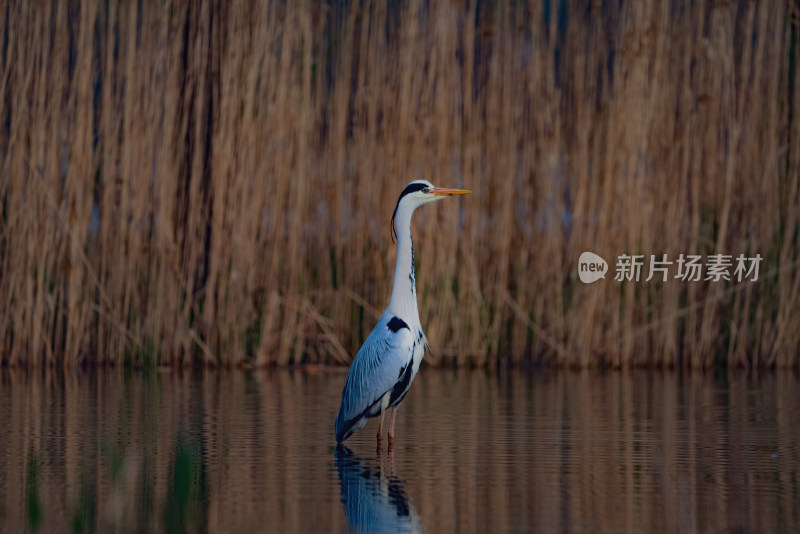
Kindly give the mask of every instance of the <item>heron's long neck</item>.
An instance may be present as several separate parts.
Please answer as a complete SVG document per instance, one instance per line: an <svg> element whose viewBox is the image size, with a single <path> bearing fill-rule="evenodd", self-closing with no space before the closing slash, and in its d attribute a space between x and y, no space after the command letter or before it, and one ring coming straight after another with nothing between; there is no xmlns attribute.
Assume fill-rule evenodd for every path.
<svg viewBox="0 0 800 534"><path fill-rule="evenodd" d="M397 214L395 229L397 234L397 260L394 278L393 290L389 308L396 314L407 320L413 321L419 326L419 315L417 307L413 244L410 229L410 225L412 210L406 210L401 208Z"/></svg>

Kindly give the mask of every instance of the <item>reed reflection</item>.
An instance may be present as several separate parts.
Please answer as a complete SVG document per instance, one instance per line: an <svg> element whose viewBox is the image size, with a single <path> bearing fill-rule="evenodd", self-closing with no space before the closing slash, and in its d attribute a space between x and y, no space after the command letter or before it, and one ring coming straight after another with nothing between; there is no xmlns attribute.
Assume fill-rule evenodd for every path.
<svg viewBox="0 0 800 534"><path fill-rule="evenodd" d="M606 373L545 371L530 373L455 372L427 370L415 379L415 393L397 416L405 431L394 455L374 455L372 435L352 438L353 450L370 451L362 457L345 448L331 452L330 426L345 371L304 372L273 370L256 373L166 370L150 373L107 371L48 372L36 373L0 369L0 532L145 532L206 531L211 533L387 531L469 532L799 532L800 383L796 374L725 375L665 372Z"/></svg>
<svg viewBox="0 0 800 534"><path fill-rule="evenodd" d="M384 457L379 451L376 459L368 459L355 453L344 445L339 445L334 452L335 464L340 486L341 498L351 529L358 532L421 532L421 520L414 507L410 504L404 482L395 474L394 461L394 454L391 450Z"/></svg>

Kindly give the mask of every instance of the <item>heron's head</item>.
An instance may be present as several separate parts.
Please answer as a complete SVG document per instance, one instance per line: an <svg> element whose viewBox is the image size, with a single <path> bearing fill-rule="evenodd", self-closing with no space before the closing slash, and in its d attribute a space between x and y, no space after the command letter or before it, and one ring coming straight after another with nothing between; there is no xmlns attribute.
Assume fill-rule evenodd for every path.
<svg viewBox="0 0 800 534"><path fill-rule="evenodd" d="M395 219L399 209L412 211L422 205L456 195L461 195L471 193L471 190L443 188L437 187L426 180L413 180L404 188L399 197L391 221L391 231L393 235L393 239L396 234Z"/></svg>

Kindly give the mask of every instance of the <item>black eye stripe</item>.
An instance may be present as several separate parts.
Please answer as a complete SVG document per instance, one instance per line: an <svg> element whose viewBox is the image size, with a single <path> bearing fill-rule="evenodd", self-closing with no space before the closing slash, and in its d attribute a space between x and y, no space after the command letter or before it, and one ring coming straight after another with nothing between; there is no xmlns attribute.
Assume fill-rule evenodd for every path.
<svg viewBox="0 0 800 534"><path fill-rule="evenodd" d="M399 197L391 219L390 226L390 233L392 236L392 240L394 241L395 232L394 223L396 214L399 204L403 197L409 194L418 191L425 190L429 187L423 183L411 183L404 188Z"/></svg>
<svg viewBox="0 0 800 534"><path fill-rule="evenodd" d="M427 186L426 184L418 183L412 183L405 187L398 199L398 202L405 196L411 193L425 189Z"/></svg>

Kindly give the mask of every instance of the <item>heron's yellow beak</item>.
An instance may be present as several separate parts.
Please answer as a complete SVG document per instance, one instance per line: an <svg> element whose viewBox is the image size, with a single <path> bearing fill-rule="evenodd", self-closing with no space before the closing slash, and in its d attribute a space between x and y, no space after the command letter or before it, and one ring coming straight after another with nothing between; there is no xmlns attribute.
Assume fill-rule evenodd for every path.
<svg viewBox="0 0 800 534"><path fill-rule="evenodd" d="M469 190L458 189L440 188L436 187L430 191L433 195L438 196L448 196L468 194L472 192Z"/></svg>

